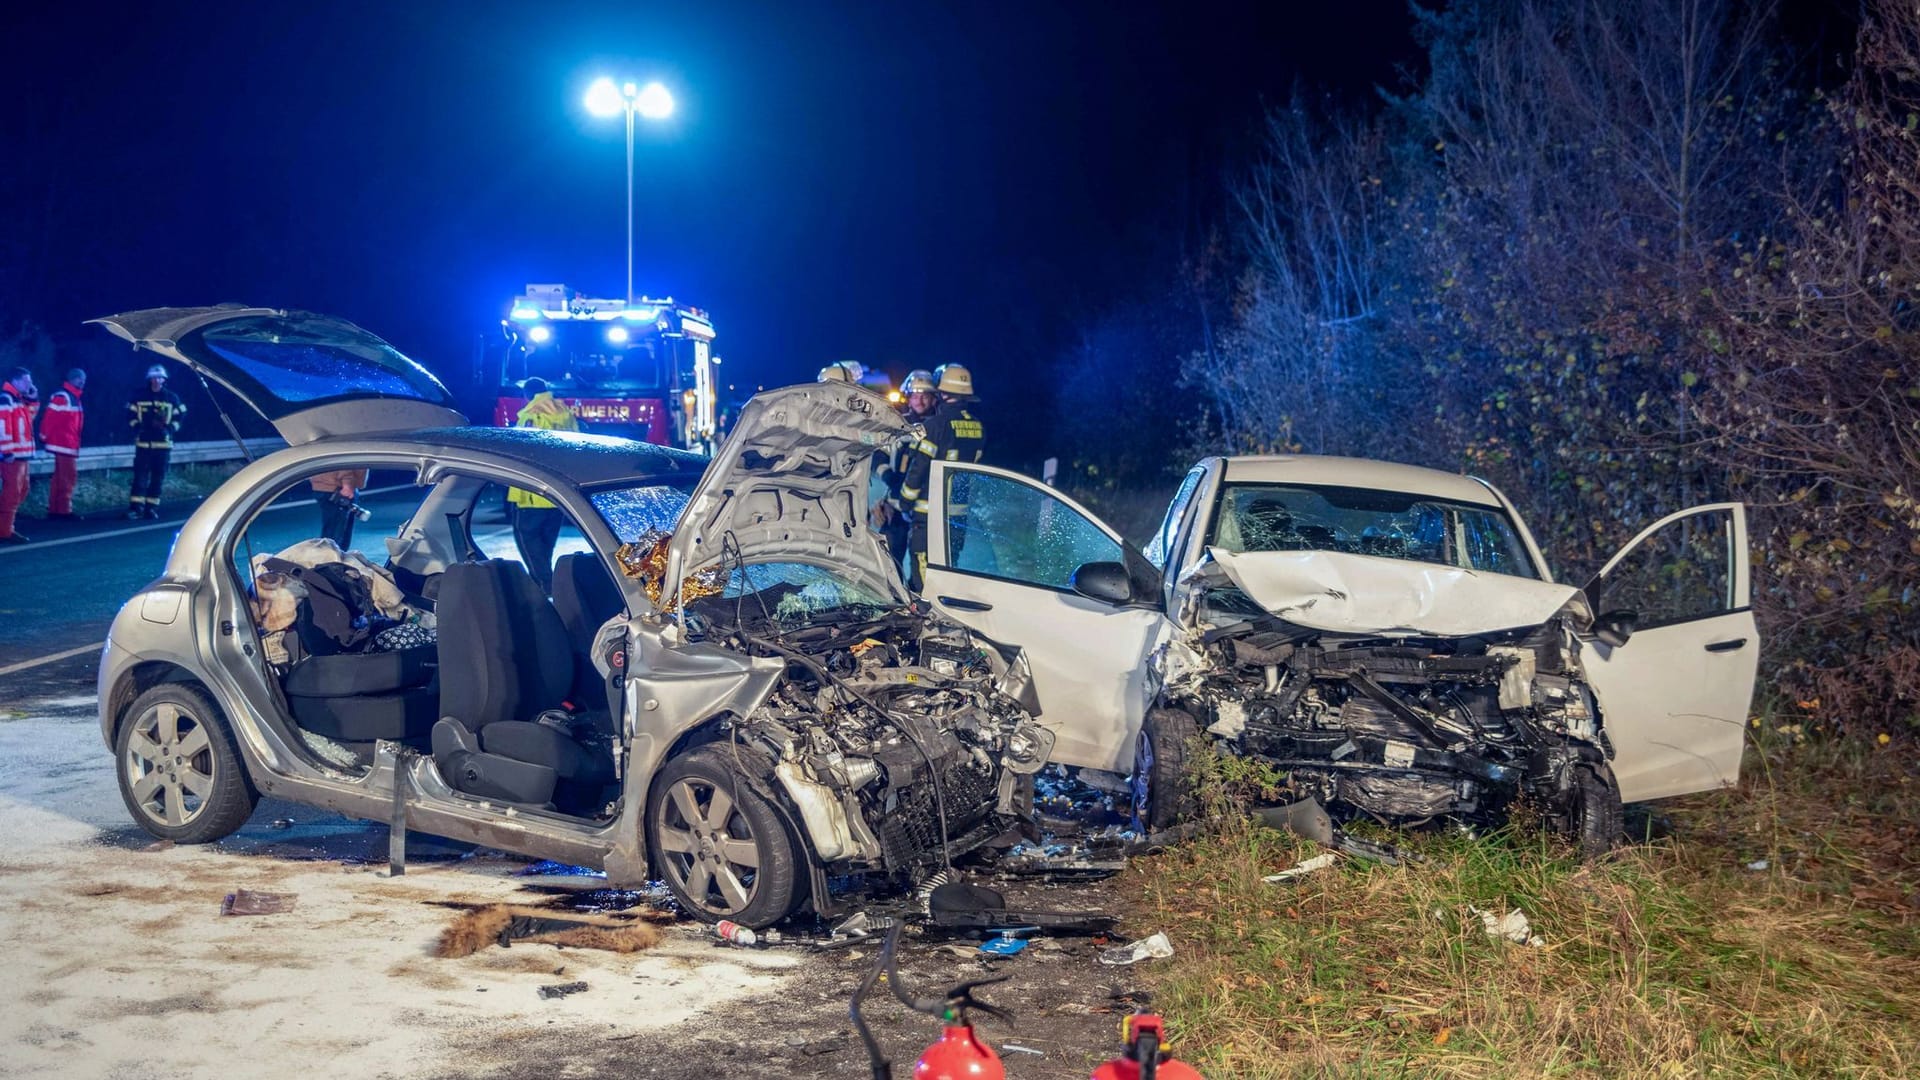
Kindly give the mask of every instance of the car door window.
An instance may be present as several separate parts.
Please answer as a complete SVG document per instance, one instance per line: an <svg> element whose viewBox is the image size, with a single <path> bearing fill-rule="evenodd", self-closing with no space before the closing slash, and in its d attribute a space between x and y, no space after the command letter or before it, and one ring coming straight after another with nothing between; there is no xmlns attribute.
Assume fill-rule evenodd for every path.
<svg viewBox="0 0 1920 1080"><path fill-rule="evenodd" d="M1647 628L1715 617L1745 606L1735 594L1736 568L1735 526L1732 508L1718 508L1680 518L1642 539L1606 570L1599 584L1597 607L1600 612L1628 611L1637 614L1636 625Z"/></svg>
<svg viewBox="0 0 1920 1080"><path fill-rule="evenodd" d="M947 565L953 569L1008 581L1070 591L1074 571L1087 562L1123 561L1122 546L1093 522L1044 487L995 475L951 469L946 472Z"/></svg>
<svg viewBox="0 0 1920 1080"><path fill-rule="evenodd" d="M1197 468L1188 473L1175 496L1159 529L1144 551L1145 556L1157 569L1166 570L1185 512L1204 474L1204 470Z"/></svg>

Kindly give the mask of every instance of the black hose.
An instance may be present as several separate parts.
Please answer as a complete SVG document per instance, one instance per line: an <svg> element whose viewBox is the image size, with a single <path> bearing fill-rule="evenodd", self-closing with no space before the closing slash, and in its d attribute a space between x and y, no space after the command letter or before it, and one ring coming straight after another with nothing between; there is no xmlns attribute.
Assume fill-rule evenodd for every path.
<svg viewBox="0 0 1920 1080"><path fill-rule="evenodd" d="M1141 1035L1136 1042L1139 1070L1139 1080L1153 1080L1157 1072L1158 1059L1160 1055L1160 1040L1157 1033L1148 1032Z"/></svg>
<svg viewBox="0 0 1920 1080"><path fill-rule="evenodd" d="M900 928L896 925L869 971L856 988L849 1002L849 1016L867 1051L873 1080L892 1080L891 1063L885 1057L882 1049L865 1022L860 1010L861 1003L883 971L891 967L890 957Z"/></svg>

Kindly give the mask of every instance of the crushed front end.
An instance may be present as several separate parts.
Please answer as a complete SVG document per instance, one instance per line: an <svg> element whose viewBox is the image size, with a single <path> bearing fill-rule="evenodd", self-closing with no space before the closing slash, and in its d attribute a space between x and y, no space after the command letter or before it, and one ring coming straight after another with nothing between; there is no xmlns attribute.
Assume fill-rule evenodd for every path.
<svg viewBox="0 0 1920 1080"><path fill-rule="evenodd" d="M964 629L907 608L838 608L810 612L759 606L758 599L713 598L688 605L692 620L708 640L741 652L785 662L783 677L756 709L730 722L730 737L760 747L775 763L767 781L793 810L826 877L860 874L910 882L1007 832L1031 815L1032 777L1046 762L1054 739L1023 706L1024 660L978 642Z"/></svg>
<svg viewBox="0 0 1920 1080"><path fill-rule="evenodd" d="M1446 818L1478 826L1501 824L1517 802L1532 802L1554 828L1580 838L1595 813L1618 815L1617 793L1610 812L1603 805L1611 788L1610 756L1595 699L1582 677L1574 632L1580 614L1571 608L1534 627L1461 636L1330 632L1276 618L1230 586L1207 590L1200 615L1179 650L1188 663L1168 685L1167 698L1227 752L1255 758L1281 772L1292 798L1317 800L1337 819L1368 818L1403 828Z"/></svg>

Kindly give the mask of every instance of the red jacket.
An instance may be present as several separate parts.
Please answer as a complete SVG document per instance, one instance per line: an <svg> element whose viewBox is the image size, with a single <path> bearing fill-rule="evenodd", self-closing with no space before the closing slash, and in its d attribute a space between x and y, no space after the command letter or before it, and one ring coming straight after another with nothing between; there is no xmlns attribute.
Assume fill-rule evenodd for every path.
<svg viewBox="0 0 1920 1080"><path fill-rule="evenodd" d="M0 458L30 457L35 449L32 422L37 406L9 382L0 385Z"/></svg>
<svg viewBox="0 0 1920 1080"><path fill-rule="evenodd" d="M46 449L54 454L76 455L80 448L84 414L81 391L69 382L63 384L60 390L51 395L44 409L44 417L41 422L41 439Z"/></svg>

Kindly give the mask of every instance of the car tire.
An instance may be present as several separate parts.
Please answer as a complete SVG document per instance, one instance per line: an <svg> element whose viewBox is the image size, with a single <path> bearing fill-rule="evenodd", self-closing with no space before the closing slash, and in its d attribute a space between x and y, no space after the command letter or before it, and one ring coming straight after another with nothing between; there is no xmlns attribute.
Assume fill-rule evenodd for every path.
<svg viewBox="0 0 1920 1080"><path fill-rule="evenodd" d="M208 844L233 833L250 818L259 797L242 762L232 733L221 712L204 690L188 683L165 683L146 690L129 707L115 737L116 774L123 799L136 822L151 835L180 844Z"/></svg>
<svg viewBox="0 0 1920 1080"><path fill-rule="evenodd" d="M1136 750L1131 785L1133 818L1151 836L1197 816L1200 806L1188 775L1189 754L1200 735L1199 726L1191 714L1179 709L1154 709L1148 713L1136 738Z"/></svg>
<svg viewBox="0 0 1920 1080"><path fill-rule="evenodd" d="M1575 767L1571 799L1566 820L1569 837L1577 846L1583 860L1603 856L1620 842L1624 834L1624 808L1609 769L1581 764Z"/></svg>
<svg viewBox="0 0 1920 1080"><path fill-rule="evenodd" d="M729 745L714 744L697 748L670 760L655 777L649 796L647 822L649 846L660 875L685 912L710 923L725 919L756 929L772 924L794 911L802 898L799 847L779 810L741 775L741 768Z"/></svg>

